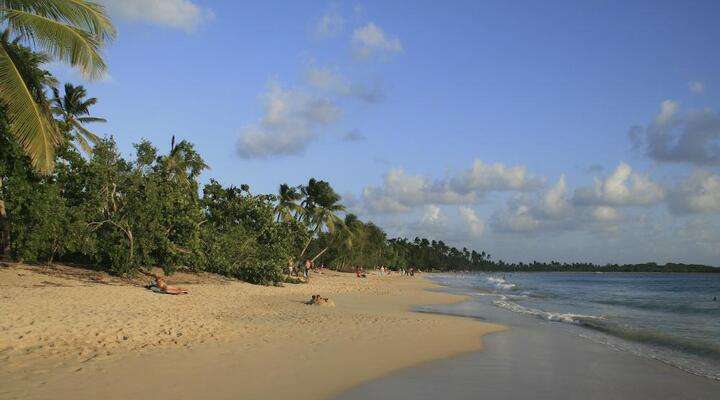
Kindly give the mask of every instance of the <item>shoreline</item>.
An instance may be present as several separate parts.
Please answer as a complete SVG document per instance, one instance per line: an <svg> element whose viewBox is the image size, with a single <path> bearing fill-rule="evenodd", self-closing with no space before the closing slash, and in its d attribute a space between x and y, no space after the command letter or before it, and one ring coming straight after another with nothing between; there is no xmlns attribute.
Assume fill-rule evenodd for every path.
<svg viewBox="0 0 720 400"><path fill-rule="evenodd" d="M283 288L261 287L233 281L187 284L190 296L164 296L127 284L97 284L39 273L30 268L0 268L0 279L4 292L0 300L0 380L0 398L46 399L95 398L115 399L152 397L156 399L174 398L240 398L307 399L330 398L360 384L402 369L483 349L481 336L506 329L502 326L461 317L415 312L412 307L430 304L445 305L465 300L465 296L429 290L440 286L423 277L383 276L371 275L366 279L331 271L312 277L309 285L287 285ZM302 303L315 293L331 298L336 306L309 306Z"/></svg>
<svg viewBox="0 0 720 400"><path fill-rule="evenodd" d="M339 395L333 400L357 400L381 397L399 399L432 400L439 398L450 400L528 398L567 399L628 399L651 400L661 398L696 400L716 397L720 392L720 382L709 377L696 375L656 359L646 357L593 340L582 332L564 324L533 318L491 305L478 296L465 302L442 306L426 307L424 311L472 318L483 317L509 328L501 334L484 336L485 348L481 351L434 361L394 372L382 378L361 384ZM461 291L458 287L444 286L444 290Z"/></svg>

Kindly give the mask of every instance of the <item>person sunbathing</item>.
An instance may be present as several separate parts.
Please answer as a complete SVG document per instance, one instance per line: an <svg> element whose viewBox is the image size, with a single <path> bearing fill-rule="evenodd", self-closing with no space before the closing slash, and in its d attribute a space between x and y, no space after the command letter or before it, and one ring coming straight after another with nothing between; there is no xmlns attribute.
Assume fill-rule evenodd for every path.
<svg viewBox="0 0 720 400"><path fill-rule="evenodd" d="M311 296L311 300L310 300L305 304L312 305L317 305L326 304L329 302L329 298L325 298L318 294Z"/></svg>
<svg viewBox="0 0 720 400"><path fill-rule="evenodd" d="M165 280L161 277L157 275L154 275L155 281L149 288L154 291L159 293L163 293L167 294L176 295L188 294L188 291L179 287L171 286L166 284Z"/></svg>

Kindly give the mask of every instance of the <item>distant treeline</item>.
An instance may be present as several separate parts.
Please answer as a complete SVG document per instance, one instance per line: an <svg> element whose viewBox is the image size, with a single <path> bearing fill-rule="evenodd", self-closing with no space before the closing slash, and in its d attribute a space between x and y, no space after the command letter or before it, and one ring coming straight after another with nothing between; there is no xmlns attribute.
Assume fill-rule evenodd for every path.
<svg viewBox="0 0 720 400"><path fill-rule="evenodd" d="M412 242L405 239L389 239L388 244L396 265L409 265L418 267L422 270L446 272L457 271L514 272L656 272L679 273L720 273L720 268L710 266L675 263L668 263L664 265L659 265L655 263L631 264L615 264L599 265L591 263L562 263L557 261L524 263L508 263L501 260L493 260L490 254L465 248L459 249L447 245L442 241L431 240L416 237Z"/></svg>

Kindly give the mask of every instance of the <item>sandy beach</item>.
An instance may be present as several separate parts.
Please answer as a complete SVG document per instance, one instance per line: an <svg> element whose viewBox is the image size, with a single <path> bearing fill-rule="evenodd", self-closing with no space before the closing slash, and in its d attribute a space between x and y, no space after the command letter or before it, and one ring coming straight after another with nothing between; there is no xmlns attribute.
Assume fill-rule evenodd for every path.
<svg viewBox="0 0 720 400"><path fill-rule="evenodd" d="M370 275L367 279L330 271L313 275L310 284L287 284L283 287L255 286L210 275L176 274L168 281L191 290L188 296L159 295L142 287L143 279L125 280L93 272L64 267L33 267L7 264L0 271L0 399L173 398L314 399L330 398L353 386L406 367L482 349L481 336L504 327L466 318L411 312L413 305L455 303L464 297L429 290L436 285L421 277L385 276ZM316 293L331 298L335 306L310 306L303 303Z"/></svg>

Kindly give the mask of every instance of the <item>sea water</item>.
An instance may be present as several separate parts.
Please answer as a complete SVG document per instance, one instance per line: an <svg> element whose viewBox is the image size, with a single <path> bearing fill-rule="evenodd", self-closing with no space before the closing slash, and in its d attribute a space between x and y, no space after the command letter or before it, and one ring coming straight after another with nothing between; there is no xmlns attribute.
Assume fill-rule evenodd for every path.
<svg viewBox="0 0 720 400"><path fill-rule="evenodd" d="M720 274L576 273L524 273L480 274L445 274L432 277L440 284L472 296L473 300L463 306L465 314L472 315L472 304L495 307L509 311L530 319L539 319L556 325L558 329L568 330L575 334L618 350L628 352L665 363L694 374L720 381L720 300L713 299L720 296Z"/></svg>

